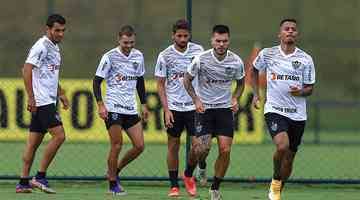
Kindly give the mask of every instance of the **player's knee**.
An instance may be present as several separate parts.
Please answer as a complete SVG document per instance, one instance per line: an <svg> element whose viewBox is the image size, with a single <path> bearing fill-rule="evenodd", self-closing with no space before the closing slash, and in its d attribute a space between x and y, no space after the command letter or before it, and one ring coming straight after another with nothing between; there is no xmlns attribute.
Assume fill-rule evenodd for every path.
<svg viewBox="0 0 360 200"><path fill-rule="evenodd" d="M144 143L140 143L142 144L138 144L134 146L138 154L139 152L139 154L142 153L144 151L145 147Z"/></svg>
<svg viewBox="0 0 360 200"><path fill-rule="evenodd" d="M31 162L30 158L26 157L28 156L23 155L22 159L25 164L30 164Z"/></svg>
<svg viewBox="0 0 360 200"><path fill-rule="evenodd" d="M230 155L231 149L231 147L229 146L221 146L219 150L219 154L224 155Z"/></svg>
<svg viewBox="0 0 360 200"><path fill-rule="evenodd" d="M203 157L209 154L210 149L211 148L205 145L204 146L200 146L199 149L199 153L201 156L202 157Z"/></svg>
<svg viewBox="0 0 360 200"><path fill-rule="evenodd" d="M115 142L111 142L111 147L113 150L120 151L122 147L122 145L121 141L117 141Z"/></svg>
<svg viewBox="0 0 360 200"><path fill-rule="evenodd" d="M179 144L169 144L168 147L168 151L172 153L175 153L179 151Z"/></svg>
<svg viewBox="0 0 360 200"><path fill-rule="evenodd" d="M289 150L289 145L284 143L280 143L282 144L278 144L276 147L277 152L282 154L286 154Z"/></svg>
<svg viewBox="0 0 360 200"><path fill-rule="evenodd" d="M54 139L56 140L58 144L61 144L65 142L66 138L65 134L58 134L56 135L55 135Z"/></svg>

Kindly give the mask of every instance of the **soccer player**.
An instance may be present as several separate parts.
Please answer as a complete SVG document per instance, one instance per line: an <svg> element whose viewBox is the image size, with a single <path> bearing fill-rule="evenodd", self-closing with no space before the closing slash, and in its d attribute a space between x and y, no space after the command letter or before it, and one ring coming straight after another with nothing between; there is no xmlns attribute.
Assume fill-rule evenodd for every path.
<svg viewBox="0 0 360 200"><path fill-rule="evenodd" d="M254 94L253 103L255 108L259 108L259 93L258 84L259 70L266 70L267 84L266 97L266 101L264 110L266 122L273 141L276 147L273 157L273 177L268 196L269 200L280 200L282 187L291 174L294 159L303 135L307 116L306 113L306 97L311 95L315 81L315 71L312 57L296 46L297 37L299 33L296 19L283 19L280 24L280 28L278 36L280 41L280 45L263 49L255 59L253 63L253 84Z"/></svg>
<svg viewBox="0 0 360 200"><path fill-rule="evenodd" d="M216 137L218 144L219 154L215 163L215 171L214 180L209 191L211 200L217 200L222 199L219 190L220 184L226 173L230 160L230 154L234 131L233 122L233 116L238 110L238 100L242 94L244 87L244 65L240 57L228 49L230 42L230 31L227 25L217 25L213 27L211 42L212 48L202 53L194 58L185 75L184 82L185 87L188 93L192 97L197 113L195 119L196 135L201 142L195 145L195 151L198 159L207 154L210 148L212 137ZM231 87L233 80L236 80L236 88L233 94L231 94ZM198 86L195 91L191 83L193 80L198 82ZM188 168L195 167L188 164Z"/></svg>
<svg viewBox="0 0 360 200"><path fill-rule="evenodd" d="M127 165L141 154L144 149L144 140L142 124L137 110L136 91L137 90L142 106L142 117L146 122L148 115L148 110L146 104L145 85L143 76L145 72L144 59L143 54L138 50L134 48L135 44L135 32L132 26L126 25L120 28L118 36L118 46L104 54L98 66L95 77L93 81L93 90L98 106L98 113L101 119L103 119L107 128L111 145L108 157L108 168L109 192L115 195L125 195L126 193L120 184L118 177L119 172ZM133 147L127 151L118 163L118 157L121 150L123 141L122 134L122 130L125 130L132 143ZM101 93L101 82L106 79L106 100L104 104Z"/></svg>
<svg viewBox="0 0 360 200"><path fill-rule="evenodd" d="M194 121L195 111L195 107L190 96L187 93L183 85L183 78L185 73L193 58L203 51L203 47L195 43L189 42L191 36L189 23L185 20L182 19L177 21L173 26L172 33L173 44L168 47L159 54L155 70L155 76L157 79L157 83L158 91L164 112L164 122L167 129L168 139L168 145L167 160L168 170L171 187L168 196L171 197L176 197L180 195L178 180L179 151L180 143L180 137L183 130L186 129L187 133L191 138L192 144L194 144L195 125ZM196 184L190 185L191 186L186 188L191 197L196 195ZM188 162L197 163L194 153L193 148L191 148ZM203 175L201 181L206 183L205 170L203 166L201 173Z"/></svg>
<svg viewBox="0 0 360 200"><path fill-rule="evenodd" d="M62 40L64 36L66 22L64 17L57 14L53 14L48 17L46 24L46 34L37 41L31 48L23 68L23 75L24 83L28 98L27 110L31 112L31 121L29 129L29 134L26 146L23 155L23 166L20 181L16 186L16 193L31 193L34 186L47 193L56 193L50 187L46 178L46 172L49 166L56 154L58 150L65 140L65 134L61 119L57 111L56 105L58 98L62 102L64 110L69 108L69 102L59 84L59 73L61 61L60 49L58 45ZM30 181L29 174L36 152L44 137L48 131L52 137L44 151L44 153L40 163L40 167L35 177Z"/></svg>

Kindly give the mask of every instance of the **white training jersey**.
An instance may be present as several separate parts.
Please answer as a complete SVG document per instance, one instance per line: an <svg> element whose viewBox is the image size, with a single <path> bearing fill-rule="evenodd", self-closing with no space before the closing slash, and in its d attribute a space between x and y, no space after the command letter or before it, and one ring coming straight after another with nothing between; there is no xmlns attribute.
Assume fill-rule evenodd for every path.
<svg viewBox="0 0 360 200"><path fill-rule="evenodd" d="M188 111L195 110L195 107L192 101L192 99L188 94L183 84L183 78L188 66L190 65L193 58L200 53L203 52L202 46L189 42L187 48L185 52L180 52L176 50L174 45L170 46L161 52L158 57L157 62L155 69L155 77L165 77L166 81L165 86L169 109L179 111ZM194 80L193 85L196 89L196 83Z"/></svg>
<svg viewBox="0 0 360 200"><path fill-rule="evenodd" d="M137 114L136 89L137 78L144 75L145 71L144 61L143 54L138 50L132 49L129 55L127 56L122 53L119 48L114 48L103 55L99 64L96 72L96 76L103 77L106 81L106 92L105 105L108 111L123 114L129 114L127 115Z"/></svg>
<svg viewBox="0 0 360 200"><path fill-rule="evenodd" d="M34 96L36 103L37 107L54 103L56 103L57 99L58 86L59 76L59 72L61 61L60 49L59 49L58 45L53 43L47 36L43 36L34 44L30 50L27 58L25 63L30 64L34 66L32 70L32 84Z"/></svg>
<svg viewBox="0 0 360 200"><path fill-rule="evenodd" d="M221 62L215 57L213 49L209 49L194 58L191 64L188 68L187 72L192 76L198 81L198 87L196 88L196 92L199 97L204 105L205 109L222 108L231 108L231 96L232 98L231 89L232 81L242 79L245 75L244 65L243 62L239 56L229 50L227 51L226 56Z"/></svg>
<svg viewBox="0 0 360 200"><path fill-rule="evenodd" d="M311 56L298 48L291 54L285 55L280 46L275 46L271 48L266 48L262 50L253 62L254 67L259 70L266 70L267 84L266 100L264 112L266 113L273 112L285 116L293 120L300 121L306 120L307 117L306 112L306 97L298 97L292 96L289 92L291 86L302 88L304 84L315 84L315 73L314 64Z"/></svg>

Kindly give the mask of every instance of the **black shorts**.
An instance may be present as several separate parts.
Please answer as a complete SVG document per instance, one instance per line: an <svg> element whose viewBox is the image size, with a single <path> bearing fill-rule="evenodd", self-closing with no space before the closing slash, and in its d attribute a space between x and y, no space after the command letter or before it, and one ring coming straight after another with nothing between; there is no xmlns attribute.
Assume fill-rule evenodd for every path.
<svg viewBox="0 0 360 200"><path fill-rule="evenodd" d="M194 136L195 134L195 111L183 111L185 112L179 111L175 111L171 110L172 114L173 114L174 120L173 127L171 128L167 128L167 132L170 136L175 137L180 137L184 129L185 128L188 135L190 136Z"/></svg>
<svg viewBox="0 0 360 200"><path fill-rule="evenodd" d="M37 107L37 111L33 113L32 112L30 126L29 128L30 132L36 132L44 134L47 133L49 128L52 128L63 124L62 123L59 113L57 112L55 104L50 104L46 105Z"/></svg>
<svg viewBox="0 0 360 200"><path fill-rule="evenodd" d="M265 114L265 118L268 128L269 132L273 138L276 135L281 132L285 132L288 134L290 146L290 150L297 153L298 147L301 143L302 138L304 131L306 121L296 121L289 118L276 113L267 113Z"/></svg>
<svg viewBox="0 0 360 200"><path fill-rule="evenodd" d="M137 124L142 119L136 114L132 115L116 113L114 112L109 112L108 115L108 119L106 120L105 121L106 128L108 129L113 125L119 125L124 129L126 130Z"/></svg>
<svg viewBox="0 0 360 200"><path fill-rule="evenodd" d="M211 134L213 136L221 135L224 136L233 137L234 133L234 116L232 111L231 108L217 108L215 109L208 109L203 113L196 113L195 118L195 124L196 136L198 137L203 135L207 135Z"/></svg>

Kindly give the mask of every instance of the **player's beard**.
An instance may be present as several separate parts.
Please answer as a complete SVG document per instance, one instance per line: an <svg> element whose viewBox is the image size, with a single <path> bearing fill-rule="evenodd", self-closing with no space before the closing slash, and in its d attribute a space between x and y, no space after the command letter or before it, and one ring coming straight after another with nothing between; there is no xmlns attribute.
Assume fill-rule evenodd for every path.
<svg viewBox="0 0 360 200"><path fill-rule="evenodd" d="M186 49L188 42L182 42L184 43L179 42L175 42L175 44L178 48L182 49Z"/></svg>
<svg viewBox="0 0 360 200"><path fill-rule="evenodd" d="M286 39L283 43L287 45L288 46L294 46L295 45L295 41L294 40L290 40L286 41Z"/></svg>
<svg viewBox="0 0 360 200"><path fill-rule="evenodd" d="M129 55L132 49L132 48L125 47L121 47L123 53L126 53L124 54Z"/></svg>
<svg viewBox="0 0 360 200"><path fill-rule="evenodd" d="M55 36L55 34L50 33L50 35L49 39L55 44L57 44L61 42L62 38L59 38Z"/></svg>
<svg viewBox="0 0 360 200"><path fill-rule="evenodd" d="M215 49L215 53L220 56L223 56L227 53L228 49L226 48L224 48L223 52L219 52L219 49Z"/></svg>
<svg viewBox="0 0 360 200"><path fill-rule="evenodd" d="M296 42L296 38L294 37L288 37L290 38L285 38L284 41L285 44L290 45L294 45Z"/></svg>

